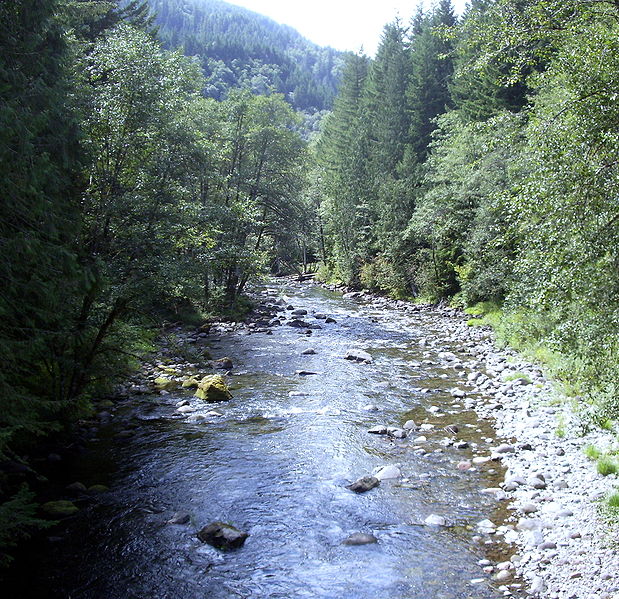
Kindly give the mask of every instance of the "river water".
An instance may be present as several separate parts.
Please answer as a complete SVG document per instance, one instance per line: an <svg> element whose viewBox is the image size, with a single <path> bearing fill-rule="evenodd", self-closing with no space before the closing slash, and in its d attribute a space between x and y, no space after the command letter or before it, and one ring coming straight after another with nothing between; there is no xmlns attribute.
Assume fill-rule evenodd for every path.
<svg viewBox="0 0 619 599"><path fill-rule="evenodd" d="M266 599L321 598L482 599L504 596L477 562L488 557L496 560L504 547L490 536L479 536L475 528L481 519L500 520L505 507L480 489L497 486L502 474L499 463L488 463L476 470L460 471L456 464L473 456L472 450L450 448L444 426L458 424L458 438L483 447L493 440L493 429L454 399L448 390L462 383L463 371L441 366L436 354L446 349L460 355L461 348L451 342L423 348L419 339L441 340L446 317L432 312L413 313L381 309L368 302L352 300L321 288L271 284L269 293L311 313L305 319L322 324L310 337L289 326L276 327L271 335L241 331L209 336L212 357L230 356L235 365L230 381L234 399L222 404L204 404L187 393L136 396L118 406L74 474L88 484L103 482L111 487L64 524L68 531L37 559L30 583L34 596L78 599ZM214 520L224 520L251 534L242 549L223 554L196 539L196 530ZM399 464L403 478L383 481L379 487L359 496L345 486L381 466ZM402 441L367 433L376 424L400 426L410 418L436 427ZM343 546L341 541L354 532L372 533L379 543L365 546ZM373 364L359 364L342 359L348 348L366 349L373 357ZM179 509L192 514L189 525L170 525L165 522ZM428 514L444 515L450 526L439 528L422 525ZM189 397L197 411L188 415L178 414L176 402ZM323 312L338 321L330 325L312 318L311 311ZM427 443L412 441L421 434L427 435ZM300 355L309 346L317 352L313 355ZM315 375L299 376L297 370L314 371ZM206 414L216 408L223 416ZM373 403L378 411L366 410Z"/></svg>

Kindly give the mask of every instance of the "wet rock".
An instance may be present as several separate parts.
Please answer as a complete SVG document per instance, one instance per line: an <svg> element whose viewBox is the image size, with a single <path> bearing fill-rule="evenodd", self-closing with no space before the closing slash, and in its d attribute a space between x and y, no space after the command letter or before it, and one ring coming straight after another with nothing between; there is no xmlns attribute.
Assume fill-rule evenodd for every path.
<svg viewBox="0 0 619 599"><path fill-rule="evenodd" d="M174 525L183 525L189 523L190 519L190 514L186 512L179 511L174 513L172 517L167 521L167 524Z"/></svg>
<svg viewBox="0 0 619 599"><path fill-rule="evenodd" d="M403 429L408 430L413 430L417 428L417 425L414 420L408 420L404 423L403 428Z"/></svg>
<svg viewBox="0 0 619 599"><path fill-rule="evenodd" d="M362 350L354 349L349 349L346 353L344 357L347 360L353 361L361 363L368 363L368 364L373 362L372 356L368 353Z"/></svg>
<svg viewBox="0 0 619 599"><path fill-rule="evenodd" d="M326 324L336 324L337 322L334 318L330 317L327 317L325 321Z"/></svg>
<svg viewBox="0 0 619 599"><path fill-rule="evenodd" d="M500 454L511 453L515 452L515 448L513 445L505 444L500 444L498 447L494 448L494 453Z"/></svg>
<svg viewBox="0 0 619 599"><path fill-rule="evenodd" d="M186 414L191 413L195 411L195 409L189 405L185 405L178 408L177 411L178 412L182 414Z"/></svg>
<svg viewBox="0 0 619 599"><path fill-rule="evenodd" d="M477 528L480 532L487 533L492 533L496 531L497 526L491 521L487 519L484 519L477 524Z"/></svg>
<svg viewBox="0 0 619 599"><path fill-rule="evenodd" d="M79 482L75 482L66 486L65 489L70 493L77 495L87 492L87 488L83 483Z"/></svg>
<svg viewBox="0 0 619 599"><path fill-rule="evenodd" d="M298 370L294 373L299 376L308 376L317 375L318 373L313 371L303 370Z"/></svg>
<svg viewBox="0 0 619 599"><path fill-rule="evenodd" d="M291 313L292 316L304 316L308 314L308 311L304 309L294 309Z"/></svg>
<svg viewBox="0 0 619 599"><path fill-rule="evenodd" d="M372 434L381 435L387 434L388 430L389 429L385 426L381 425L378 425L368 430L368 433Z"/></svg>
<svg viewBox="0 0 619 599"><path fill-rule="evenodd" d="M298 319L294 319L286 323L288 327L289 326L295 328L301 328L308 329L310 325L306 322L302 320Z"/></svg>
<svg viewBox="0 0 619 599"><path fill-rule="evenodd" d="M233 368L233 364L232 360L228 357L223 357L225 358L218 359L213 361L213 367L217 369L231 370Z"/></svg>
<svg viewBox="0 0 619 599"><path fill-rule="evenodd" d="M403 429L395 428L396 429L392 429L388 430L388 434L392 437L396 438L397 439L403 439L407 437L407 431Z"/></svg>
<svg viewBox="0 0 619 599"><path fill-rule="evenodd" d="M374 544L378 542L378 539L374 536L370 534L364 533L353 533L342 542L342 544L352 546L359 546L363 545Z"/></svg>
<svg viewBox="0 0 619 599"><path fill-rule="evenodd" d="M456 425L446 425L443 430L452 435L456 435L459 431L459 427Z"/></svg>
<svg viewBox="0 0 619 599"><path fill-rule="evenodd" d="M314 318L321 320L326 320L327 318L327 316L325 314L321 313L315 313L314 316Z"/></svg>
<svg viewBox="0 0 619 599"><path fill-rule="evenodd" d="M174 380L162 377L158 377L153 381L156 388L161 391L173 391L179 388L181 384L179 381Z"/></svg>
<svg viewBox="0 0 619 599"><path fill-rule="evenodd" d="M424 523L427 526L446 526L447 523L444 517L436 514L432 514L425 518Z"/></svg>
<svg viewBox="0 0 619 599"><path fill-rule="evenodd" d="M373 476L366 476L359 479L346 487L347 488L357 493L363 493L368 491L380 485L380 480Z"/></svg>
<svg viewBox="0 0 619 599"><path fill-rule="evenodd" d="M373 412L379 411L379 407L373 404L370 404L363 406L363 408L362 408L364 411Z"/></svg>
<svg viewBox="0 0 619 599"><path fill-rule="evenodd" d="M228 551L240 548L245 542L249 534L240 530L229 524L217 521L202 528L197 534L198 538L203 542L223 551Z"/></svg>
<svg viewBox="0 0 619 599"><path fill-rule="evenodd" d="M208 402L213 402L224 401L232 399L232 396L227 386L225 381L221 375L210 375L204 377L199 384L195 396Z"/></svg>
<svg viewBox="0 0 619 599"><path fill-rule="evenodd" d="M109 487L105 485L101 484L94 484L96 485L92 485L87 489L89 493L104 493L108 491L109 491Z"/></svg>
<svg viewBox="0 0 619 599"><path fill-rule="evenodd" d="M374 476L380 481L388 479L395 479L401 477L401 471L397 466L393 465L389 465L381 468L376 472Z"/></svg>
<svg viewBox="0 0 619 599"><path fill-rule="evenodd" d="M52 501L45 503L41 506L42 511L47 515L53 518L62 518L70 516L78 512L79 508L72 502L67 500L58 500L56 501Z"/></svg>
<svg viewBox="0 0 619 599"><path fill-rule="evenodd" d="M545 481L538 477L531 477L527 482L528 485L533 488L538 490L545 489L547 485Z"/></svg>
<svg viewBox="0 0 619 599"><path fill-rule="evenodd" d="M307 348L301 352L301 355L315 355L316 353L316 351L312 348Z"/></svg>

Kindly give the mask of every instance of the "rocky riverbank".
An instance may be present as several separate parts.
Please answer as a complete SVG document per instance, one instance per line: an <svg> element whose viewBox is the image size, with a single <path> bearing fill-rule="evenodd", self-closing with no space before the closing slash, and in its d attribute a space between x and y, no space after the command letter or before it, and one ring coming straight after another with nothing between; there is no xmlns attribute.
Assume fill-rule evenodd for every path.
<svg viewBox="0 0 619 599"><path fill-rule="evenodd" d="M427 349L428 362L438 359L444 365L461 371L462 384L451 390L453 396L461 399L463 407L475 410L480 418L493 420L497 435L508 442L496 442L488 448L477 448L473 460L464 460L456 466L461 469L480 468L500 461L507 470L500 487L483 490L501 502L507 502L510 515L502 522L485 522L478 540L483 543L486 535L501 537L517 549L510 561L497 564L483 559L480 564L486 574L491 576L508 597L511 593L509 582L516 573L526 581L530 595L551 599L608 599L619 597L619 557L616 551L616 533L600 513L599 502L616 489L617 477L614 473L603 477L582 451L587 444L603 450L614 446L614 437L610 432L597 430L584 434L578 418L567 401L537 367L523 360L515 352L498 348L489 329L469 326L465 315L454 309L423 307L345 289L345 296L362 301L372 307L410 312L431 310L441 317L436 324L442 333L435 338L419 338L418 343ZM452 344L465 350L459 352L445 351Z"/></svg>

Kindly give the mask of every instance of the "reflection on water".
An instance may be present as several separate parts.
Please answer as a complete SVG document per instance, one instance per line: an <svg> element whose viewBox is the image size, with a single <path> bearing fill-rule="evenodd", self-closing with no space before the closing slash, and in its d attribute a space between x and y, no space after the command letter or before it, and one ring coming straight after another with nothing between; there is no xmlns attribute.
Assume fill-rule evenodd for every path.
<svg viewBox="0 0 619 599"><path fill-rule="evenodd" d="M427 351L416 342L437 332L436 318L430 314L385 313L320 289L284 289L293 305L333 316L338 324L324 325L309 338L286 326L276 328L273 335L234 333L214 342L216 356L232 356L237 374L232 374L233 401L219 405L206 405L181 393L164 396L137 396L116 410L107 439L95 441L82 476L102 476L87 468L105 457L117 466L109 481L111 490L69 523L69 534L37 560L38 580L32 580L33 596L90 599L298 598L359 599L392 596L407 599L497 598L504 595L488 583L470 584L471 579L484 577L476 561L484 557L485 544L473 541L474 525L481 519L497 517L497 503L479 489L497 485L501 472L461 472L455 465L472 453L447 446L444 425L458 424L458 438L477 444L494 434L486 423L478 423L473 413L462 412L447 390L459 382L457 371L424 362ZM196 530L212 520L228 521L251 534L243 549L226 555L197 541ZM411 440L398 441L366 433L373 425L401 426L408 418L434 425L421 451ZM385 464L398 464L403 476L360 496L349 491L345 485ZM357 547L340 545L353 532L372 532L379 544ZM342 357L351 346L371 352L374 364L351 364ZM443 515L453 526L440 529L423 526L424 518L432 513ZM191 513L191 523L183 526L165 525L173 513L181 510ZM175 403L187 396L195 410L186 416L177 413ZM298 377L297 369L318 372L316 376ZM132 431L120 439L111 435L118 430ZM317 351L314 355L300 355L309 346ZM376 412L365 409L375 403Z"/></svg>

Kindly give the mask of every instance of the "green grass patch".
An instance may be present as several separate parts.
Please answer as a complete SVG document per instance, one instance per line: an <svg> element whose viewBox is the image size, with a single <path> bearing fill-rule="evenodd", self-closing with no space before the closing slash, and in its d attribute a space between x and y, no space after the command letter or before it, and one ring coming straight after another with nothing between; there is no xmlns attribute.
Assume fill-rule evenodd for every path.
<svg viewBox="0 0 619 599"><path fill-rule="evenodd" d="M596 460L602 456L602 452L598 449L592 444L588 444L582 449L585 456L591 460Z"/></svg>
<svg viewBox="0 0 619 599"><path fill-rule="evenodd" d="M603 455L598 458L597 463L597 470L601 475L606 476L613 474L617 474L619 471L619 464L616 459L606 455Z"/></svg>

